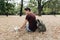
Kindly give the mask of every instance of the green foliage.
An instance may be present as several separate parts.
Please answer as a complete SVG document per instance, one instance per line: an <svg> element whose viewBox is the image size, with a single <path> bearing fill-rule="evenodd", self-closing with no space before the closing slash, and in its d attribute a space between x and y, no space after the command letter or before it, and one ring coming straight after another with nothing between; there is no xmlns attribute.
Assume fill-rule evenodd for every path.
<svg viewBox="0 0 60 40"><path fill-rule="evenodd" d="M15 8L15 12L16 14L20 14L20 9L21 7L19 3Z"/></svg>
<svg viewBox="0 0 60 40"><path fill-rule="evenodd" d="M5 11L4 8L5 10L4 5L5 4L4 0L0 0L0 12L1 14L5 12Z"/></svg>
<svg viewBox="0 0 60 40"><path fill-rule="evenodd" d="M38 5L37 7L37 1L33 0L30 0L29 4L26 6L32 9L31 10L35 13L37 13L38 8L37 10Z"/></svg>
<svg viewBox="0 0 60 40"><path fill-rule="evenodd" d="M60 0L47 0L47 1L46 0L38 0L38 1L41 1L41 3L40 3L39 5L40 5L40 8L38 8L38 5L37 4L39 4L37 3L37 0L30 0L30 2L29 2L28 7L30 7L31 8L33 12L38 13L38 9L42 9L40 10L41 11L41 13L45 13L45 14L53 14L54 11L56 14L60 14ZM40 4L41 4L41 5Z"/></svg>
<svg viewBox="0 0 60 40"><path fill-rule="evenodd" d="M49 12L48 13L54 12L58 14L60 10L60 1L56 0L52 0L46 4L45 5L44 7L45 9L50 8L47 10L42 10L44 11L48 11L46 12L45 13ZM52 13L52 14L53 14L54 13Z"/></svg>
<svg viewBox="0 0 60 40"><path fill-rule="evenodd" d="M42 14L44 13L44 14L53 14L53 12L57 14L60 14L60 0L48 0L46 1L46 0L30 0L28 4L26 7L28 7L31 8L34 13L38 13L38 9L40 9L41 12ZM19 3L16 8L14 3L10 3L8 1L10 1L10 0L0 0L0 15L6 15L6 14L12 15L12 14L15 15L15 14L20 14L21 5ZM39 4L40 8L38 8L38 1L40 2ZM23 9L25 8L23 7ZM24 10L23 11L24 12ZM41 1L41 2L40 1Z"/></svg>
<svg viewBox="0 0 60 40"><path fill-rule="evenodd" d="M0 0L0 15L2 15L11 14L9 15L14 14L14 4L8 3L8 0L6 3L5 0Z"/></svg>
<svg viewBox="0 0 60 40"><path fill-rule="evenodd" d="M5 9L6 9L5 13L14 14L14 5L10 3L6 3Z"/></svg>

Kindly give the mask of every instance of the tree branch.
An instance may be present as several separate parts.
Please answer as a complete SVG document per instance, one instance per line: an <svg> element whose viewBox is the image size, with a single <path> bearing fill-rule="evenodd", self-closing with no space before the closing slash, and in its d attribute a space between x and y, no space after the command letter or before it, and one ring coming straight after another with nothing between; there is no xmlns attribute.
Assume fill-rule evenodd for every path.
<svg viewBox="0 0 60 40"><path fill-rule="evenodd" d="M43 8L48 2L52 1L50 0L46 2L40 7Z"/></svg>

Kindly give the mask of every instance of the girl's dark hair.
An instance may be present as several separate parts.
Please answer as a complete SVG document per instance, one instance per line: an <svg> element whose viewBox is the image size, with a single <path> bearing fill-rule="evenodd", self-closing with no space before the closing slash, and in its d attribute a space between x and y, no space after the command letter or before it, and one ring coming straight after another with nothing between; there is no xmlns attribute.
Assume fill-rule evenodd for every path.
<svg viewBox="0 0 60 40"><path fill-rule="evenodd" d="M31 11L31 9L27 7L28 8L23 9L27 11L29 11L27 10Z"/></svg>

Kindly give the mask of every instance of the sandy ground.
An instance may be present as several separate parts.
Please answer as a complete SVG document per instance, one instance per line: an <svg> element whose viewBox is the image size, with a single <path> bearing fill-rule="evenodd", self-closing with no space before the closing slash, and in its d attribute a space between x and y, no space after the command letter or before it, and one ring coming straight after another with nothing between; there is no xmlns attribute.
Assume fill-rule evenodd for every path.
<svg viewBox="0 0 60 40"><path fill-rule="evenodd" d="M37 16L37 20L38 19L42 20L45 25L46 25L47 31L43 34L39 33L38 31L34 32L28 32L24 29L21 31L17 31L19 32L14 31L14 27L19 26L17 27L21 27L24 21L25 16L20 16L22 17L18 16L7 16L9 17L4 16L0 16L0 40L60 40L60 15L52 16L54 15L42 15L44 16L39 17L41 16Z"/></svg>

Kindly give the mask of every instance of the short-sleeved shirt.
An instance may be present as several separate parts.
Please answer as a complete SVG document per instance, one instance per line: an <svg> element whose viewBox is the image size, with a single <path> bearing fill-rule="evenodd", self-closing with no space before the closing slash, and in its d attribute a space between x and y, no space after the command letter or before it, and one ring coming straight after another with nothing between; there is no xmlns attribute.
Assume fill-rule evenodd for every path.
<svg viewBox="0 0 60 40"><path fill-rule="evenodd" d="M26 16L26 20L28 20L29 24L29 28L31 31L35 31L37 29L37 25L36 18L34 14L31 13Z"/></svg>

